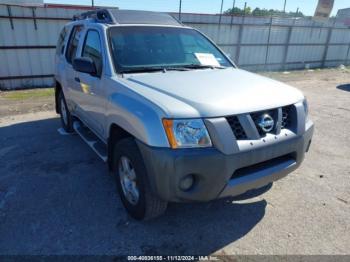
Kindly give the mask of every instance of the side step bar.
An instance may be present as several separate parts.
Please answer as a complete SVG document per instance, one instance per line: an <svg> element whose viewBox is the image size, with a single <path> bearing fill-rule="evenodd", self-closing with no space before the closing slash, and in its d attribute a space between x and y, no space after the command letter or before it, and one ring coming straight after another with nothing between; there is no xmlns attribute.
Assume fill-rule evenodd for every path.
<svg viewBox="0 0 350 262"><path fill-rule="evenodd" d="M108 158L107 150L107 146L89 129L79 121L75 121L73 124L73 128L75 131L86 143L104 162L107 162Z"/></svg>

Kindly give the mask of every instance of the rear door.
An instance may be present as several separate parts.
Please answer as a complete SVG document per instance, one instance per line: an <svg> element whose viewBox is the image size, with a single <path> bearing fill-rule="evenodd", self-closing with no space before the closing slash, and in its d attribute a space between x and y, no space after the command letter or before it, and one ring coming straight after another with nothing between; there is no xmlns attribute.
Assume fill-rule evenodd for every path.
<svg viewBox="0 0 350 262"><path fill-rule="evenodd" d="M83 112L81 107L82 101L82 90L80 84L77 80L77 72L73 69L72 62L77 56L79 49L79 44L82 40L83 30L84 29L83 25L77 25L72 28L70 36L67 45L65 56L65 86L66 90L65 94L67 102L68 102L68 106L71 112L76 115L83 120L84 118Z"/></svg>
<svg viewBox="0 0 350 262"><path fill-rule="evenodd" d="M62 76L63 76L65 71L65 60L64 53L66 38L68 38L68 34L69 32L68 28L64 27L61 31L59 37L58 42L57 40L55 59L55 79L62 83L61 75Z"/></svg>

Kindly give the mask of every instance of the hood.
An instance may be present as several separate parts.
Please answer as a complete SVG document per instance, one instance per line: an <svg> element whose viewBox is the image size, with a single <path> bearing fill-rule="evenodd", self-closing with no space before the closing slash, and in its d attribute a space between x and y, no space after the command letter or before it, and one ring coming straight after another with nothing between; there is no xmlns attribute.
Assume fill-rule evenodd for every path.
<svg viewBox="0 0 350 262"><path fill-rule="evenodd" d="M230 68L228 69L215 69L183 71L174 71L140 74L125 75L123 81L127 86L147 99L152 101L164 110L168 117L180 118L203 117L215 117L232 115L274 108L292 104L303 100L303 94L296 89L280 82L238 69Z"/></svg>

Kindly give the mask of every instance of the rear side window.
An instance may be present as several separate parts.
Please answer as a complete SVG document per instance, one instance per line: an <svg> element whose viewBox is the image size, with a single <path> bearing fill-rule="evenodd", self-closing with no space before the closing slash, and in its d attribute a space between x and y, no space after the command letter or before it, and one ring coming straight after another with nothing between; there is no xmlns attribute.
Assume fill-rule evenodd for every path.
<svg viewBox="0 0 350 262"><path fill-rule="evenodd" d="M63 54L64 48L64 41L67 34L67 29L64 27L60 33L57 44L56 49L56 54L59 55Z"/></svg>
<svg viewBox="0 0 350 262"><path fill-rule="evenodd" d="M96 66L97 71L97 75L101 75L102 71L102 55L101 44L99 34L97 31L93 30L89 30L86 36L84 46L83 45L82 57L87 57L91 58L94 62Z"/></svg>
<svg viewBox="0 0 350 262"><path fill-rule="evenodd" d="M67 51L66 52L66 56L67 62L71 64L73 60L76 56L78 46L82 31L83 27L84 26L75 26L72 30L68 45Z"/></svg>

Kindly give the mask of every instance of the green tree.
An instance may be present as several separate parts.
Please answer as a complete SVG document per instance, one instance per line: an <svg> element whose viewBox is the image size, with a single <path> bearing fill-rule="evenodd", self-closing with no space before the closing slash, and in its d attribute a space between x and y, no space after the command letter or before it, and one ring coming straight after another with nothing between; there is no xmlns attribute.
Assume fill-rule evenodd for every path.
<svg viewBox="0 0 350 262"><path fill-rule="evenodd" d="M251 7L246 7L244 11L243 9L236 7L232 8L231 8L225 11L224 10L224 14L233 15L242 15L244 14L249 15L253 12L252 11Z"/></svg>
<svg viewBox="0 0 350 262"><path fill-rule="evenodd" d="M266 9L255 8L252 13L253 16L269 16L270 14L270 12Z"/></svg>
<svg viewBox="0 0 350 262"><path fill-rule="evenodd" d="M237 7L233 8L231 8L225 11L224 14L233 15L250 15L263 17L270 16L275 16L294 17L304 17L304 14L301 12L295 13L297 12L292 12L284 13L283 11L271 9L270 10L263 8L262 9L257 7L252 11L251 7L246 7L245 12L244 11L244 10Z"/></svg>

